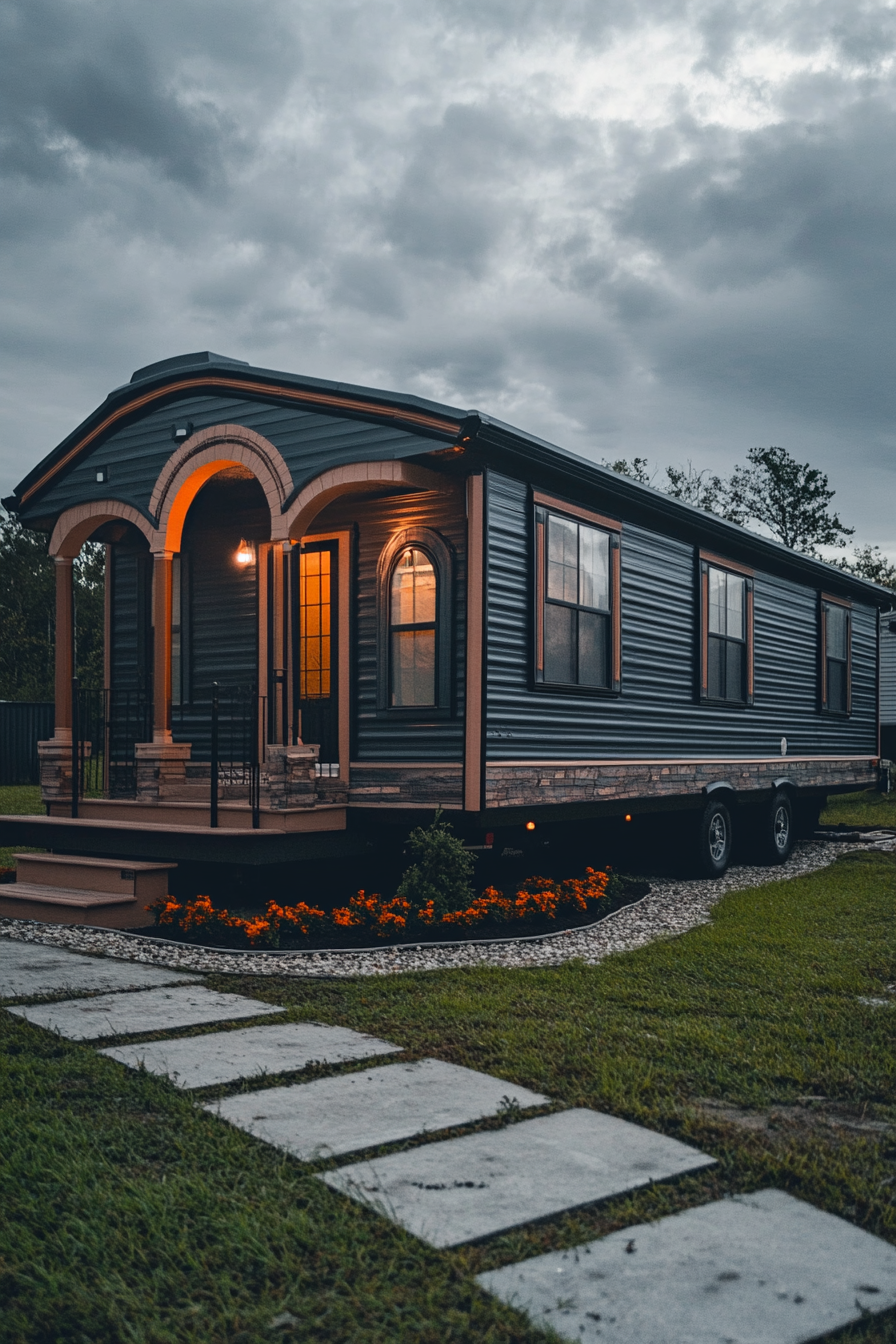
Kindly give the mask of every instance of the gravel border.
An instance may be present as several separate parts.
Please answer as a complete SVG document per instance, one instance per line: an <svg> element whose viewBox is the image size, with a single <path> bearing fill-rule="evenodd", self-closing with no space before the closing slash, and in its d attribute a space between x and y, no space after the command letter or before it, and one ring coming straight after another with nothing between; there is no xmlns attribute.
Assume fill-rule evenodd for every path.
<svg viewBox="0 0 896 1344"><path fill-rule="evenodd" d="M631 950L661 938L673 937L709 921L712 908L727 893L802 876L828 866L842 853L863 848L887 852L896 851L896 836L879 833L858 842L808 841L798 843L788 861L779 867L738 866L730 868L722 878L690 880L652 879L650 893L584 929L570 930L527 942L510 941L442 946L385 947L371 951L258 953L210 950L80 925L49 925L37 922L0 918L0 937L58 947L174 969L223 974L309 978L348 977L481 966L512 967L557 966L575 958L594 965L613 953Z"/></svg>

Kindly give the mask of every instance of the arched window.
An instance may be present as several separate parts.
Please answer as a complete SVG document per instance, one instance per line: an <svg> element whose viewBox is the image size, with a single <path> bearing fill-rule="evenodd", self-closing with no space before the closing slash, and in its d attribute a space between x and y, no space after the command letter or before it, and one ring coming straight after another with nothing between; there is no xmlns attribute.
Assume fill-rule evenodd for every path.
<svg viewBox="0 0 896 1344"><path fill-rule="evenodd" d="M392 572L389 599L390 685L390 703L392 707L433 706L437 705L437 611L438 599L436 571L432 560L423 550L409 545L399 553Z"/></svg>

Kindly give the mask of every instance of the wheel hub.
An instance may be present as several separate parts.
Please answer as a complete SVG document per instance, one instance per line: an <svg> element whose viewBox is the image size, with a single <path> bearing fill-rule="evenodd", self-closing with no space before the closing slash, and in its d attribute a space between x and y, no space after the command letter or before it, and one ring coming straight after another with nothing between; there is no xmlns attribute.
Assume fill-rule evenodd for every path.
<svg viewBox="0 0 896 1344"><path fill-rule="evenodd" d="M711 857L715 863L721 863L725 858L728 840L727 829L724 818L718 813L712 817L709 828L709 846Z"/></svg>

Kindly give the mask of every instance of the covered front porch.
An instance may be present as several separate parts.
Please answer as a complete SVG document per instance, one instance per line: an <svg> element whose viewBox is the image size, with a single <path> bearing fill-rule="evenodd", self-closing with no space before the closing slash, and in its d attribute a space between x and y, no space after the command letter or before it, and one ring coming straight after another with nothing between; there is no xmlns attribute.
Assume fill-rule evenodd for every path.
<svg viewBox="0 0 896 1344"><path fill-rule="evenodd" d="M53 738L40 744L42 794L48 817L95 825L219 831L254 830L295 836L344 830L351 783L351 524L328 529L321 515L337 501L350 511L354 503L444 489L443 477L407 462L358 463L322 473L297 493L274 445L240 426L222 426L187 436L158 477L149 517L112 499L74 507L58 517L49 546L56 568L55 728ZM106 565L104 688L82 689L74 677L73 564L87 541L105 545Z"/></svg>

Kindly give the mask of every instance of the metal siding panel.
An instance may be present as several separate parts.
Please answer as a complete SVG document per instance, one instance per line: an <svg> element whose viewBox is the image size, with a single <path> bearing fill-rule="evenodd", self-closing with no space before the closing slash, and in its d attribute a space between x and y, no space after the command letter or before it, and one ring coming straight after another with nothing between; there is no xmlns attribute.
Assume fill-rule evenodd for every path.
<svg viewBox="0 0 896 1344"><path fill-rule="evenodd" d="M887 726L896 725L896 630L890 631L890 625L896 622L894 613L890 612L881 619L880 628L880 716L881 724Z"/></svg>
<svg viewBox="0 0 896 1344"><path fill-rule="evenodd" d="M460 762L463 757L464 655L466 522L462 490L455 485L451 495L400 496L374 501L336 501L315 520L315 530L324 532L357 525L358 538L354 581L353 701L354 731L353 759L360 761L401 762ZM454 551L453 600L453 710L450 718L422 718L415 723L377 711L377 567L382 551L396 532L413 527L426 527L439 533Z"/></svg>
<svg viewBox="0 0 896 1344"><path fill-rule="evenodd" d="M151 582L151 561L149 555L113 546L111 550L112 573L111 648L111 684L113 689L120 691L135 691L146 688L150 682L149 651L146 647L148 632L145 628L141 637L140 628L141 619L148 625ZM142 602L138 590L142 583L144 589Z"/></svg>
<svg viewBox="0 0 896 1344"><path fill-rule="evenodd" d="M234 552L242 536L256 541L267 529L267 510L259 487L250 481L222 482L215 477L200 493L188 516L183 547L189 555L190 699L209 700L213 681L223 687L251 688L258 680L258 563L239 567L234 560Z"/></svg>
<svg viewBox="0 0 896 1344"><path fill-rule="evenodd" d="M853 715L847 720L817 713L817 591L758 573L755 582L755 703L749 709L695 703L696 580L694 550L688 545L624 522L622 537L622 694L617 698L555 694L530 689L531 554L527 485L493 473L489 475L488 546L487 754L491 760L704 758L777 755L784 735L791 755L876 753L874 611L857 605L853 613Z"/></svg>

